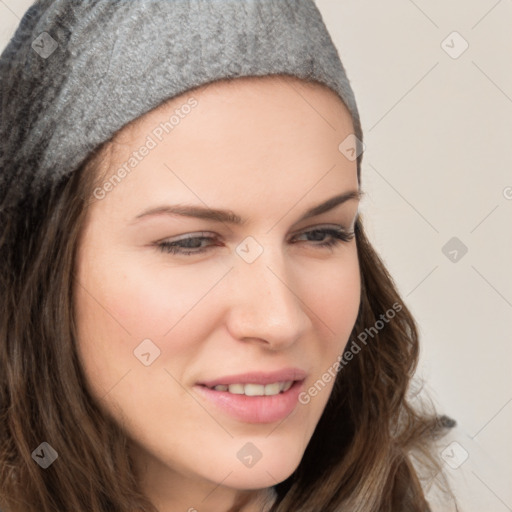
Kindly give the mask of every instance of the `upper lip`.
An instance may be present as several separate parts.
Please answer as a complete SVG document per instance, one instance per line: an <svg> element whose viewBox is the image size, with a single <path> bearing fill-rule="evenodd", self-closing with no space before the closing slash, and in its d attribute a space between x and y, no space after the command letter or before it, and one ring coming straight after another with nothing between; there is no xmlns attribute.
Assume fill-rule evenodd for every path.
<svg viewBox="0 0 512 512"><path fill-rule="evenodd" d="M296 381L300 381L305 379L307 375L305 371L297 368L286 368L271 372L267 372L257 371L221 377L211 380L201 382L198 384L212 388L218 385L243 384L261 384L265 385L277 382Z"/></svg>

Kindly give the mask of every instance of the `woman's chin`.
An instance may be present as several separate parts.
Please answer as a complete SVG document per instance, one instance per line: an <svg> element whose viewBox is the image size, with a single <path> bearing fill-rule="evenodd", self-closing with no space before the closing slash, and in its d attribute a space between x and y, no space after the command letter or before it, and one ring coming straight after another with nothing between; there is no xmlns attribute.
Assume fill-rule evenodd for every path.
<svg viewBox="0 0 512 512"><path fill-rule="evenodd" d="M266 488L274 486L290 477L300 463L300 458L290 458L290 456L283 453L275 453L263 459L263 457L253 465L238 464L236 468L229 475L223 483L223 485L236 489L243 490L253 490Z"/></svg>
<svg viewBox="0 0 512 512"><path fill-rule="evenodd" d="M240 470L234 471L223 483L224 486L238 490L256 490L268 488L276 485L284 481L293 473L293 468L289 471L278 471L276 475L267 469L268 473L264 470L257 473L253 473L249 470L244 471Z"/></svg>

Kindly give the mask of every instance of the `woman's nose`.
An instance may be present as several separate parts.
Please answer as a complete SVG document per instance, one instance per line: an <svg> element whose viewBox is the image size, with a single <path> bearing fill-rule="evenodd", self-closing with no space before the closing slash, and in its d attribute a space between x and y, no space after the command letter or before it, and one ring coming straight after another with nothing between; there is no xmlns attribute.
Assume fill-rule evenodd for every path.
<svg viewBox="0 0 512 512"><path fill-rule="evenodd" d="M280 350L290 346L303 336L311 324L308 307L303 296L306 283L304 276L299 275L298 269L292 269L291 262L287 262L282 250L264 248L261 253L251 264L242 258L237 258L235 265L228 278L229 298L228 329L232 336L240 341L256 340L260 343L266 343L269 349Z"/></svg>

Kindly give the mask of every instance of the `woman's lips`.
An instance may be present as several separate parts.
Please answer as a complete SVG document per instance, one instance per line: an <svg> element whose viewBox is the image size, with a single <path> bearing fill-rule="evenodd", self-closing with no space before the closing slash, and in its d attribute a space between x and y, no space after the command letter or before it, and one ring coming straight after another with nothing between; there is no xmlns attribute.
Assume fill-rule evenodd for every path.
<svg viewBox="0 0 512 512"><path fill-rule="evenodd" d="M282 420L292 413L296 407L298 402L298 397L304 384L304 377L300 380L294 380L292 385L287 391L283 391L276 395L262 396L248 396L244 394L234 394L227 391L219 391L212 389L213 386L207 386L203 384L198 384L194 386L195 390L208 401L212 403L221 411L241 421L249 423L271 423ZM268 380L268 375L263 380ZM284 376L283 371L279 375ZM218 384L212 381L214 386ZM278 382L276 380L268 382Z"/></svg>
<svg viewBox="0 0 512 512"><path fill-rule="evenodd" d="M270 372L257 371L240 374L226 376L197 383L212 388L217 385L244 384L261 384L265 385L277 382L296 381L304 380L307 376L306 372L298 368L290 367Z"/></svg>

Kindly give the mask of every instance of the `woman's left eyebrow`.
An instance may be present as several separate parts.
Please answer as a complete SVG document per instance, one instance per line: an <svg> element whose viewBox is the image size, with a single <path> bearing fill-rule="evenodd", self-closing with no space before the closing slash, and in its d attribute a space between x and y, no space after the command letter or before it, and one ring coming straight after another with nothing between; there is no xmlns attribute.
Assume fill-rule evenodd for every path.
<svg viewBox="0 0 512 512"><path fill-rule="evenodd" d="M130 224L135 224L144 218L163 215L194 217L195 218L210 220L218 222L240 225L246 223L247 219L243 219L232 211L228 210L214 209L197 205L179 204L174 205L162 205L148 209L137 215ZM315 206L308 209L297 222L299 222L326 212L350 200L361 200L362 192L358 190L351 190L335 196Z"/></svg>

